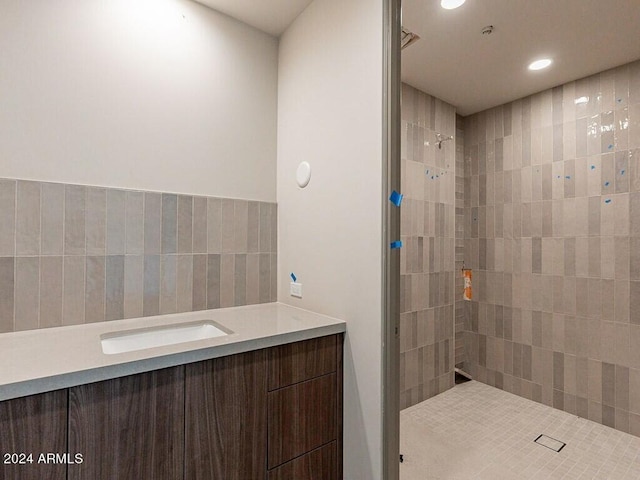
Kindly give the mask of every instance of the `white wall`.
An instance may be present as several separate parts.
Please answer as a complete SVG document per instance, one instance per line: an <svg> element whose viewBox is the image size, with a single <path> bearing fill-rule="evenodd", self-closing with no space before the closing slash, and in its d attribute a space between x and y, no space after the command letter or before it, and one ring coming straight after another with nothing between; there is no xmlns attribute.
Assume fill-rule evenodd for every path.
<svg viewBox="0 0 640 480"><path fill-rule="evenodd" d="M382 311L381 305L382 225L382 49L383 4L381 0L315 0L287 30L280 41L278 119L278 147L279 301L344 319L348 322L345 356L344 460L346 480L375 480L381 477L381 434L382 428L381 363ZM295 182L295 167L303 160L309 161L314 172L307 189L299 189ZM289 296L289 274L293 271L303 285L303 300L297 300Z"/></svg>
<svg viewBox="0 0 640 480"><path fill-rule="evenodd" d="M277 39L188 0L1 0L0 11L0 177L30 179L276 201Z"/></svg>

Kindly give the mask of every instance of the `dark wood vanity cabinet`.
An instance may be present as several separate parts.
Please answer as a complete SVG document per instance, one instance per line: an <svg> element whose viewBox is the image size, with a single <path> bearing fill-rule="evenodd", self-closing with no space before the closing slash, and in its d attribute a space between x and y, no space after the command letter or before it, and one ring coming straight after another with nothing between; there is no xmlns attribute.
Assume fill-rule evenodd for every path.
<svg viewBox="0 0 640 480"><path fill-rule="evenodd" d="M47 454L63 453L67 452L67 390L61 390L0 402L0 462L0 480L66 480L67 464L58 461Z"/></svg>
<svg viewBox="0 0 640 480"><path fill-rule="evenodd" d="M32 466L2 465L0 480L60 479L79 480L142 480L339 480L342 476L342 334L338 334L85 385L49 393L0 402L0 451L5 452L44 452L82 454L82 462Z"/></svg>
<svg viewBox="0 0 640 480"><path fill-rule="evenodd" d="M267 450L266 438L267 414L266 350L249 352L186 365L185 454L185 480L208 480L218 479L233 480L264 479Z"/></svg>
<svg viewBox="0 0 640 480"><path fill-rule="evenodd" d="M184 367L180 366L69 388L69 451L83 454L83 463L69 466L68 480L100 479L104 480L131 479L176 480L183 477L184 449Z"/></svg>

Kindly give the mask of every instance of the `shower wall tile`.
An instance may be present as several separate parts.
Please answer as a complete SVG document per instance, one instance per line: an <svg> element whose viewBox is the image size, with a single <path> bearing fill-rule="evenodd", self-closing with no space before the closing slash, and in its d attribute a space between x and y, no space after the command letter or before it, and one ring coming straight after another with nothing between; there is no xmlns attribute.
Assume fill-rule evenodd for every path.
<svg viewBox="0 0 640 480"><path fill-rule="evenodd" d="M465 305L454 292L463 287L461 275L455 275L464 262L465 187L471 191L472 202L475 208L474 231L491 232L491 238L495 237L497 228L494 222L495 183L498 177L502 185L502 171L504 167L504 143L495 141L496 134L504 135L503 111L482 119L482 124L487 127L473 151L465 151L462 121L453 107L407 85L402 85L403 105L411 104L410 112L403 111L402 164L401 187L405 198L401 211L401 236L404 246L401 252L401 295L402 311L400 332L401 344L401 407L407 407L439 393L453 386L453 367L464 362L464 327ZM471 157L477 160L478 171L482 176L471 185L465 186L464 174ZM496 262L486 242L482 245L485 261ZM455 137L438 145L437 134ZM268 221L261 209L261 227ZM265 248L261 231L260 248ZM274 252L272 239L267 248ZM265 295L261 279L260 283L261 295ZM270 270L276 271L273 262Z"/></svg>
<svg viewBox="0 0 640 480"><path fill-rule="evenodd" d="M478 380L636 435L640 434L640 316L640 302L635 294L640 286L640 155L637 147L640 143L640 97L629 93L631 85L640 85L640 61L464 118L464 171L462 208L464 263L474 269L474 300L463 309L464 369ZM502 145L501 163L501 185L491 170L487 139L494 138L494 146ZM511 115L511 130L504 127L505 111ZM575 104L575 99L583 96L591 98L586 104ZM502 297L495 292L501 278L503 283ZM496 117L503 117L502 129L496 126ZM497 241L501 229L505 240Z"/></svg>
<svg viewBox="0 0 640 480"><path fill-rule="evenodd" d="M277 207L271 203L229 199L26 181L0 178L0 332L6 332L119 319L277 301ZM227 252L221 257L223 242Z"/></svg>

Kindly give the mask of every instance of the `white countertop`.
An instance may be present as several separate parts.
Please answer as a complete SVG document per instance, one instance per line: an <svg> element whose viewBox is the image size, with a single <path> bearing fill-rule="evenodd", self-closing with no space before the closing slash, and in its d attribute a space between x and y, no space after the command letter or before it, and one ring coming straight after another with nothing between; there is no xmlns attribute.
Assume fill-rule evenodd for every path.
<svg viewBox="0 0 640 480"><path fill-rule="evenodd" d="M337 319L278 303L264 304L157 316L0 334L0 401L53 390L234 354L322 336L346 332L346 322ZM226 336L117 354L104 354L101 345L101 335L143 328L194 322L200 320L211 320L234 332Z"/></svg>

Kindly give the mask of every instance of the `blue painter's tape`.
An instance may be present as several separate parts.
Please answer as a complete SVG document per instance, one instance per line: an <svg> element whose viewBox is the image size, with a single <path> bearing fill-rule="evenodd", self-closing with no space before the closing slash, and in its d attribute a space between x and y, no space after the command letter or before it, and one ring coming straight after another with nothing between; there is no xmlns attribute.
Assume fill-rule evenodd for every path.
<svg viewBox="0 0 640 480"><path fill-rule="evenodd" d="M396 240L398 241L391 242L390 247L392 249L397 249L402 248L403 244L402 241Z"/></svg>
<svg viewBox="0 0 640 480"><path fill-rule="evenodd" d="M604 183L604 186L607 187L610 185L610 182L608 181Z"/></svg>
<svg viewBox="0 0 640 480"><path fill-rule="evenodd" d="M591 165L591 170L595 170L596 166L595 168L595 165Z"/></svg>
<svg viewBox="0 0 640 480"><path fill-rule="evenodd" d="M427 176L429 173L429 169L427 169L426 172Z"/></svg>
<svg viewBox="0 0 640 480"><path fill-rule="evenodd" d="M608 147L609 150L613 149L613 145L611 144L609 144Z"/></svg>
<svg viewBox="0 0 640 480"><path fill-rule="evenodd" d="M297 281L297 279L296 275L292 272L290 275L290 276L294 283L295 282Z"/></svg>
<svg viewBox="0 0 640 480"><path fill-rule="evenodd" d="M605 202L606 203L608 204L612 202L612 200L610 199L606 199Z"/></svg>
<svg viewBox="0 0 640 480"><path fill-rule="evenodd" d="M389 198L390 202L396 206L396 207L400 207L402 203L403 199L403 195L394 190L391 194Z"/></svg>
<svg viewBox="0 0 640 480"><path fill-rule="evenodd" d="M625 175L625 170L621 170L620 174L621 172L621 175Z"/></svg>
<svg viewBox="0 0 640 480"><path fill-rule="evenodd" d="M623 102L622 101L622 98L618 98L617 101L619 103Z"/></svg>
<svg viewBox="0 0 640 480"><path fill-rule="evenodd" d="M571 179L571 176L567 176L569 175L565 176L565 179Z"/></svg>

